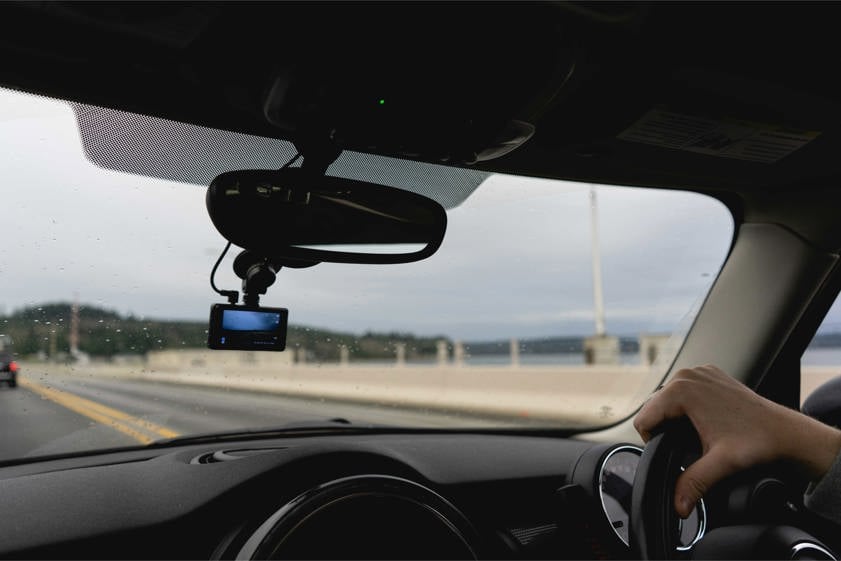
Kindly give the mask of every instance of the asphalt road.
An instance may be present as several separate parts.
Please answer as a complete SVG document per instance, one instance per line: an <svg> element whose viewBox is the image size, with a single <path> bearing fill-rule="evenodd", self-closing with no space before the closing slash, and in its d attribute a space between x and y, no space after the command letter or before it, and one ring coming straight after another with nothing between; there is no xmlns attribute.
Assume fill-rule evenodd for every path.
<svg viewBox="0 0 841 561"><path fill-rule="evenodd" d="M403 410L387 406L375 406L341 402L295 398L277 395L139 381L72 376L45 375L20 378L19 388L0 388L0 460L48 455L91 449L139 445L169 437L257 427L271 427L300 422L319 422L338 417L345 418L353 423L411 426L498 426L507 424L499 420L480 419L414 410Z"/></svg>

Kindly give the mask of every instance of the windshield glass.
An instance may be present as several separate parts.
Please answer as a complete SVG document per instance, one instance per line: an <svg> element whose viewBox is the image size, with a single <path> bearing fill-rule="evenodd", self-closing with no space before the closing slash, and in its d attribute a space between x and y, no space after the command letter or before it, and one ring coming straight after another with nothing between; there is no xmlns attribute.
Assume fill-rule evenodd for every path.
<svg viewBox="0 0 841 561"><path fill-rule="evenodd" d="M392 175L392 185L427 193L448 208L448 230L441 249L429 259L405 265L320 264L306 269L282 269L260 304L290 310L286 352L209 351L206 347L210 305L225 301L210 288L210 271L226 243L207 217L204 186L149 172L149 176L107 169L81 141L77 110L63 102L0 89L0 138L4 204L0 312L0 344L5 352L0 392L0 418L8 429L0 439L0 460L147 443L166 438L341 418L356 424L437 427L539 427L586 428L610 425L630 415L661 380L725 258L733 235L733 219L721 202L694 193L591 185L466 171L469 181L446 183L430 165L414 164ZM345 154L328 173L387 182L368 156ZM239 250L233 247L220 265L214 282L222 289L241 289L231 266ZM254 161L251 146L228 147L221 168L229 161ZM163 162L175 144L160 130L155 143ZM123 154L130 159L133 136L124 137Z"/></svg>

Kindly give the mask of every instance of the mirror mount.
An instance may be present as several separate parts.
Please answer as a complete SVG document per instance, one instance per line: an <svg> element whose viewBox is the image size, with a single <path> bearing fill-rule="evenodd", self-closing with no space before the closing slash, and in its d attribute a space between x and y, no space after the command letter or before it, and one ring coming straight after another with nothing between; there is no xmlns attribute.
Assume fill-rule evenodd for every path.
<svg viewBox="0 0 841 561"><path fill-rule="evenodd" d="M294 144L299 153L303 158L301 169L306 171L311 176L324 176L328 167L338 158L342 151L334 140L335 130L331 130L330 132L322 135L309 134L297 139Z"/></svg>
<svg viewBox="0 0 841 561"><path fill-rule="evenodd" d="M277 274L283 266L290 268L304 268L314 266L318 262L281 258L268 258L244 249L235 259L233 266L234 273L242 280L243 303L247 306L259 306L260 295L266 294L267 289L275 282Z"/></svg>

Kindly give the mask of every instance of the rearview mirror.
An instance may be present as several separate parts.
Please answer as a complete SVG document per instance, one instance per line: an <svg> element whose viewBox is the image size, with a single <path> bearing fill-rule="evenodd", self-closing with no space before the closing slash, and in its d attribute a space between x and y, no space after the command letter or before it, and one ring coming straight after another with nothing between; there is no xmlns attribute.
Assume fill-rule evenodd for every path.
<svg viewBox="0 0 841 561"><path fill-rule="evenodd" d="M315 262L376 263L400 263L416 261L431 256L441 244L446 228L446 214L444 208L433 200L412 192L380 185L335 177L312 175L297 167L278 170L243 170L223 173L212 181L206 195L207 208L213 223L222 236L237 246L267 257L276 257Z"/></svg>

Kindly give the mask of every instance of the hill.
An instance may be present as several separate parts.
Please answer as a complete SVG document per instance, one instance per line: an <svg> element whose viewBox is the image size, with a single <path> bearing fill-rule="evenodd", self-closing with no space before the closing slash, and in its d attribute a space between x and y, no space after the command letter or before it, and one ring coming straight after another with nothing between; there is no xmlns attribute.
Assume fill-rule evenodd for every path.
<svg viewBox="0 0 841 561"><path fill-rule="evenodd" d="M117 312L88 305L79 305L79 350L95 357L109 357L121 354L144 354L149 351L182 348L205 348L207 340L207 323L195 321L168 321L122 316ZM435 357L437 341L446 337L419 337L406 333L366 333L361 335L300 326L289 326L287 348L305 348L312 360L338 361L341 346L346 345L350 350L351 357L358 359L386 359L395 357L395 343L405 343L408 359ZM71 303L49 303L22 309L0 319L0 334L12 338L14 351L20 356L40 354L57 357L69 353L70 343Z"/></svg>

